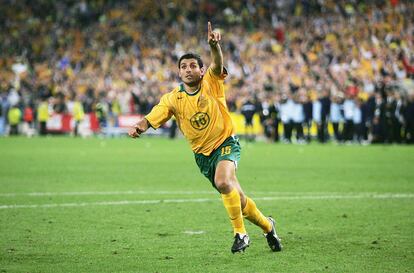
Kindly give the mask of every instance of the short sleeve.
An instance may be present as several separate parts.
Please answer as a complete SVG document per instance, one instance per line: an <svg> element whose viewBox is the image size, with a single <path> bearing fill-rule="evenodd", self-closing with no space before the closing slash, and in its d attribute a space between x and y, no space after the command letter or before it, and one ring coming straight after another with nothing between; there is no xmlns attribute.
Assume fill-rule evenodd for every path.
<svg viewBox="0 0 414 273"><path fill-rule="evenodd" d="M170 119L173 114L171 110L171 105L169 101L169 93L162 96L159 103L152 108L151 112L147 115L145 117L152 127L155 129L159 128L161 126Z"/></svg>
<svg viewBox="0 0 414 273"><path fill-rule="evenodd" d="M207 81L211 88L213 93L216 97L224 97L224 81L226 78L228 74L227 69L223 66L223 71L221 75L215 75L212 70L210 66L206 72L203 78L203 81Z"/></svg>

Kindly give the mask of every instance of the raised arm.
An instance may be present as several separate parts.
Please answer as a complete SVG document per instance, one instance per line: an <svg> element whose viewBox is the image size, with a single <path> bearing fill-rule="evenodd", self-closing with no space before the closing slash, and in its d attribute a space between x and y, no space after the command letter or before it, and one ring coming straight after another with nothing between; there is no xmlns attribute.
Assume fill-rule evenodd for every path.
<svg viewBox="0 0 414 273"><path fill-rule="evenodd" d="M210 46L211 54L211 61L212 59L211 67L213 72L216 76L220 76L222 74L223 68L223 56L219 42L221 40L221 36L220 32L212 30L212 27L210 22L208 22L208 42Z"/></svg>

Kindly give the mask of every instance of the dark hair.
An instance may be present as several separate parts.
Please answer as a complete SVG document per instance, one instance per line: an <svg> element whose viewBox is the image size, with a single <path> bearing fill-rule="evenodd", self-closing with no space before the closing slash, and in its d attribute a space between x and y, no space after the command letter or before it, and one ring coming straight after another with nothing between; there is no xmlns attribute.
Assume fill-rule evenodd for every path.
<svg viewBox="0 0 414 273"><path fill-rule="evenodd" d="M178 63L178 68L180 68L181 61L184 59L196 59L198 64L200 68L203 67L203 62L200 56L200 55L193 53L187 53L183 55L182 55L179 60Z"/></svg>

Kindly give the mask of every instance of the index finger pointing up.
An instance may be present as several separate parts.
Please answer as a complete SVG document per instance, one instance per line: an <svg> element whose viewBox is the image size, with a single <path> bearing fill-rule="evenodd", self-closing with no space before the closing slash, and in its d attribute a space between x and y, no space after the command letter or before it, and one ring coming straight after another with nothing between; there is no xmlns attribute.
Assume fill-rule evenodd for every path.
<svg viewBox="0 0 414 273"><path fill-rule="evenodd" d="M208 21L208 35L210 35L212 31L212 29L210 21Z"/></svg>

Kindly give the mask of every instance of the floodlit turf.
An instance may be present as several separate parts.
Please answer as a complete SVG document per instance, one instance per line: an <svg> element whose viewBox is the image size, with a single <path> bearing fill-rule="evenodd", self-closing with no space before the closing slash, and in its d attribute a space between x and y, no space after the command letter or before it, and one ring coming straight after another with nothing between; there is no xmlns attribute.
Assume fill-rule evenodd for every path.
<svg viewBox="0 0 414 273"><path fill-rule="evenodd" d="M188 145L183 139L173 141L147 137L138 140L126 139L79 139L57 137L53 138L0 138L0 272L84 273L126 272L414 272L414 146L380 146L292 145L256 143L243 146L238 176L247 194L254 198L258 206L264 213L273 215L279 224L279 232L285 248L282 253L272 253L268 248L260 230L251 224L246 224L252 243L244 254L231 255L232 231L220 198L198 170Z"/></svg>

